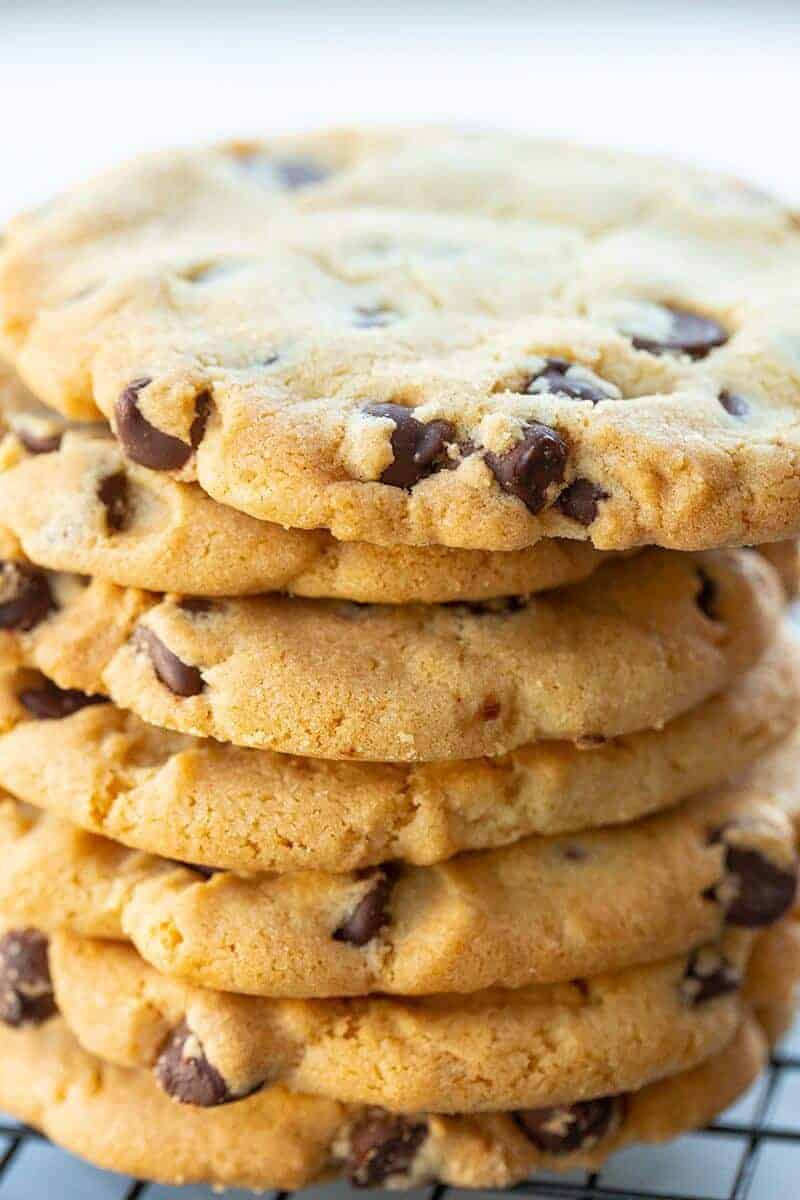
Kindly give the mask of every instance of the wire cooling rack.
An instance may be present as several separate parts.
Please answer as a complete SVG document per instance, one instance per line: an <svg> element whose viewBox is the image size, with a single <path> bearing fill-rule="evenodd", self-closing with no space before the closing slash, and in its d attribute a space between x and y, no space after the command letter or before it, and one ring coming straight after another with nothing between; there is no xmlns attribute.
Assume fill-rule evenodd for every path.
<svg viewBox="0 0 800 1200"><path fill-rule="evenodd" d="M598 1174L538 1175L511 1191L532 1200L800 1200L800 1019L792 1031L784 1038L764 1075L740 1101L708 1129L688 1135L664 1147L638 1147L619 1153ZM168 1188L97 1170L57 1149L36 1131L0 1117L0 1200L188 1200L212 1200L214 1193L206 1187ZM463 1192L440 1185L403 1194L409 1200L474 1200L477 1195L501 1197L509 1193ZM308 1188L296 1195L299 1200L364 1200L370 1193L352 1191L344 1184ZM226 1193L230 1200L245 1200L251 1193L233 1190ZM284 1200L286 1193L268 1192L264 1200Z"/></svg>

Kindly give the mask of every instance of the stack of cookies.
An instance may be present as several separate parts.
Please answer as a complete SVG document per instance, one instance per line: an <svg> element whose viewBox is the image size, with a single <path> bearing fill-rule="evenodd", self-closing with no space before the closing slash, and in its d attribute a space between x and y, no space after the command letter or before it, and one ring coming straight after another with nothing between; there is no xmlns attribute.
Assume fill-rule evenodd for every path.
<svg viewBox="0 0 800 1200"><path fill-rule="evenodd" d="M0 446L0 847L0 1105L96 1163L154 1180L288 1189L342 1174L357 1186L506 1186L542 1168L594 1167L625 1144L665 1139L709 1120L751 1084L788 1019L800 966L800 926L794 914L800 798L800 649L785 618L800 533L800 235L787 211L743 185L663 163L525 139L435 131L327 135L148 157L14 222L0 256L3 442Z"/></svg>

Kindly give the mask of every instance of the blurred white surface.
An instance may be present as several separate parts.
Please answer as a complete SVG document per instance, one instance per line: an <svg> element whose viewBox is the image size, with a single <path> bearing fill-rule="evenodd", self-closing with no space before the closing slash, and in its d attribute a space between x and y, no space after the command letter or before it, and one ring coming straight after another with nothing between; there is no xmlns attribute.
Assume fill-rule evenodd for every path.
<svg viewBox="0 0 800 1200"><path fill-rule="evenodd" d="M800 158L795 151L800 51L800 5L794 0L731 3L720 0L572 0L414 0L378 2L239 0L0 0L0 109L2 148L0 218L135 150L227 135L337 123L447 119L528 129L591 141L665 151L724 167L800 201Z"/></svg>

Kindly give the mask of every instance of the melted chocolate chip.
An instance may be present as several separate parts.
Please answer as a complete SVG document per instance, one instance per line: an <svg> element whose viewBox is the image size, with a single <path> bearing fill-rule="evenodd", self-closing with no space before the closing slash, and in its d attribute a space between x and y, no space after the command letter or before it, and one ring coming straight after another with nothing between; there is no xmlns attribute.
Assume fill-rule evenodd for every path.
<svg viewBox="0 0 800 1200"><path fill-rule="evenodd" d="M549 488L562 482L568 457L568 445L557 431L540 423L531 423L524 428L522 438L513 448L501 455L487 452L484 458L502 489L519 498L534 516L547 505Z"/></svg>
<svg viewBox="0 0 800 1200"><path fill-rule="evenodd" d="M197 449L201 442L205 433L212 406L212 398L210 392L204 390L195 397L195 416L190 427L190 443L193 450Z"/></svg>
<svg viewBox="0 0 800 1200"><path fill-rule="evenodd" d="M589 856L588 850L576 843L570 843L563 846L561 851L565 860L573 862L582 862L587 860Z"/></svg>
<svg viewBox="0 0 800 1200"><path fill-rule="evenodd" d="M610 390L604 391L601 386L602 380L593 378L588 372L582 372L579 366L561 358L548 358L544 369L530 379L525 388L526 394L554 394L595 404L614 397L615 393Z"/></svg>
<svg viewBox="0 0 800 1200"><path fill-rule="evenodd" d="M393 1177L407 1175L420 1148L425 1140L428 1130L425 1122L413 1121L405 1117L376 1111L360 1120L350 1132L350 1149L346 1164L346 1173L351 1184L357 1187L378 1187Z"/></svg>
<svg viewBox="0 0 800 1200"><path fill-rule="evenodd" d="M167 647L153 631L143 626L139 626L136 633L136 640L147 652L157 677L174 694L183 697L195 696L203 691L205 686L200 670L196 667L185 663Z"/></svg>
<svg viewBox="0 0 800 1200"><path fill-rule="evenodd" d="M210 411L211 399L209 392L202 392L197 396L195 404L195 416L190 429L190 444L156 428L140 412L138 404L139 393L153 381L148 378L142 378L131 383L123 392L115 406L117 433L126 454L132 461L154 470L175 470L184 466L202 439Z"/></svg>
<svg viewBox="0 0 800 1200"><path fill-rule="evenodd" d="M39 719L61 719L70 716L86 707L108 703L107 697L97 695L91 695L75 689L62 689L50 680L45 680L40 686L21 690L18 695L19 701L30 713Z"/></svg>
<svg viewBox="0 0 800 1200"><path fill-rule="evenodd" d="M576 521L583 526L589 526L597 517L599 502L608 498L609 494L589 480L581 478L576 480L561 493L555 503L555 507L565 516Z"/></svg>
<svg viewBox="0 0 800 1200"><path fill-rule="evenodd" d="M733 416L742 417L748 414L749 410L749 404L743 397L735 393L723 389L718 398L720 403L727 413Z"/></svg>
<svg viewBox="0 0 800 1200"><path fill-rule="evenodd" d="M0 629L26 631L33 629L56 608L45 574L29 565L8 560L0 560Z"/></svg>
<svg viewBox="0 0 800 1200"><path fill-rule="evenodd" d="M43 934L33 928L9 931L0 940L0 1021L12 1027L41 1024L57 1012L48 960L48 940Z"/></svg>
<svg viewBox="0 0 800 1200"><path fill-rule="evenodd" d="M592 1148L618 1127L624 1112L624 1096L610 1096L566 1105L520 1110L513 1113L514 1121L527 1138L542 1152L554 1156L560 1156Z"/></svg>
<svg viewBox="0 0 800 1200"><path fill-rule="evenodd" d="M62 442L63 432L57 432L52 434L38 436L29 431L22 429L16 429L15 433L21 443L30 453L35 455L52 453L58 451Z"/></svg>
<svg viewBox="0 0 800 1200"><path fill-rule="evenodd" d="M718 998L734 992L740 988L742 980L740 971L729 962L724 957L715 947L707 946L695 950L689 958L684 976L680 985L680 992L684 1001L692 1007L698 1007Z"/></svg>
<svg viewBox="0 0 800 1200"><path fill-rule="evenodd" d="M797 865L787 867L772 861L757 846L747 847L736 833L743 828L732 822L715 831L710 838L710 844L722 844L725 848L725 878L705 893L706 898L714 900L724 905L727 924L753 928L771 924L791 908L794 902L797 889Z"/></svg>
<svg viewBox="0 0 800 1200"><path fill-rule="evenodd" d="M502 710L502 706L499 700L493 695L490 695L485 698L478 711L479 718L484 721L493 721L499 718Z"/></svg>
<svg viewBox="0 0 800 1200"><path fill-rule="evenodd" d="M320 163L308 158L279 159L274 165L282 182L290 190L297 190L323 181L329 176L330 171Z"/></svg>
<svg viewBox="0 0 800 1200"><path fill-rule="evenodd" d="M706 357L712 350L725 344L728 340L729 336L725 329L716 321L674 306L665 305L663 309L670 314L671 319L668 331L660 338L639 334L634 335L631 339L635 348L657 355L664 353L683 353L696 360Z"/></svg>
<svg viewBox="0 0 800 1200"><path fill-rule="evenodd" d="M440 467L446 458L446 444L454 440L455 434L452 424L443 420L436 420L426 423L418 421L409 409L397 404L374 404L363 409L369 416L392 419L395 427L391 436L391 444L394 457L392 464L383 471L380 481L391 486L409 489Z"/></svg>
<svg viewBox="0 0 800 1200"><path fill-rule="evenodd" d="M100 480L97 486L97 496L106 511L106 525L109 532L118 532L123 530L127 522L129 493L127 474L123 471L119 471Z"/></svg>
<svg viewBox="0 0 800 1200"><path fill-rule="evenodd" d="M165 1092L180 1103L202 1107L212 1107L227 1103L233 1098L222 1075L207 1059L201 1043L185 1021L173 1031L160 1054L155 1066L156 1079Z"/></svg>
<svg viewBox="0 0 800 1200"><path fill-rule="evenodd" d="M696 599L696 603L700 609L710 620L715 621L720 620L716 611L716 601L718 597L718 585L702 567L696 568L700 586Z"/></svg>
<svg viewBox="0 0 800 1200"><path fill-rule="evenodd" d="M372 874L374 881L372 886L362 898L353 910L337 928L332 935L334 940L361 947L370 942L390 919L387 908L394 882L393 874L385 867Z"/></svg>

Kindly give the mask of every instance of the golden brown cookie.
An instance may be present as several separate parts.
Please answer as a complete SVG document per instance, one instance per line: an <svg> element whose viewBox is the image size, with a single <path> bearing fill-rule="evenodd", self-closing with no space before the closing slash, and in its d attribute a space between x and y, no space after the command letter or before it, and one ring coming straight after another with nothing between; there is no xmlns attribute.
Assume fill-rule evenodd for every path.
<svg viewBox="0 0 800 1200"><path fill-rule="evenodd" d="M287 199L272 149L225 147L147 158L108 174L10 226L0 269L0 328L3 347L38 395L69 414L109 416L129 457L148 468L197 478L209 495L261 519L304 528L327 528L343 540L516 550L546 536L567 536L615 549L653 543L685 550L794 536L800 527L799 451L795 441L799 370L794 348L799 309L792 280L800 263L800 241L789 211L728 180L662 163L498 135L485 140L434 130L349 140L347 154L321 152L325 167ZM387 180L397 185L388 208ZM481 188L502 181L488 197Z"/></svg>
<svg viewBox="0 0 800 1200"><path fill-rule="evenodd" d="M97 581L83 588L71 577L47 577L9 564L6 628L15 626L25 657L63 688L105 694L152 724L223 741L315 757L413 761L500 755L537 738L577 739L615 736L661 726L718 692L755 664L775 635L784 601L778 578L763 558L751 551L718 551L692 557L655 550L603 566L591 579L556 593L473 606L366 606L271 596L222 600L161 598ZM46 602L55 586L63 593Z"/></svg>
<svg viewBox="0 0 800 1200"><path fill-rule="evenodd" d="M246 876L187 865L133 851L9 799L0 804L0 838L5 866L0 881L0 909L18 925L69 929L96 938L131 939L145 959L168 974L211 988L269 996L318 997L367 994L424 995L563 981L681 954L718 939L725 927L760 928L777 920L793 903L796 881L795 832L787 815L762 792L732 790L690 802L679 808L634 824L562 838L530 838L501 849L457 856L444 865L418 867L395 865L337 876L316 871Z"/></svg>
<svg viewBox="0 0 800 1200"><path fill-rule="evenodd" d="M0 670L0 785L19 798L129 846L200 865L242 871L296 870L349 871L397 860L424 865L451 858L455 853L504 845L531 834L555 835L625 822L665 808L737 775L795 728L800 701L800 647L788 622L760 662L726 689L660 729L582 745L563 742L535 742L501 758L414 765L318 761L220 744L158 729L110 703L77 707L79 698L63 698L44 677L24 669ZM771 779L787 804L793 787L797 752L789 746L783 780ZM49 710L30 711L30 693L51 699ZM59 716L61 702L76 711Z"/></svg>
<svg viewBox="0 0 800 1200"><path fill-rule="evenodd" d="M102 1167L170 1184L205 1182L223 1187L296 1188L341 1174L359 1186L407 1187L437 1179L463 1187L505 1187L541 1168L560 1170L599 1166L611 1153L633 1142L662 1142L708 1122L747 1089L766 1061L765 1039L755 1020L747 1019L725 1049L693 1070L662 1080L624 1098L606 1096L591 1102L557 1109L458 1117L424 1116L412 1119L287 1092L281 1085L268 1087L237 1104L209 1109L178 1105L166 1096L148 1071L120 1068L93 1057L80 1047L61 1019L42 1026L0 1030L0 1050L5 1068L0 1075L0 1102L5 1110L45 1131L51 1139Z"/></svg>

